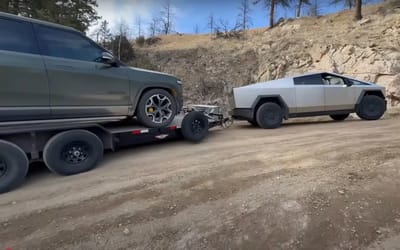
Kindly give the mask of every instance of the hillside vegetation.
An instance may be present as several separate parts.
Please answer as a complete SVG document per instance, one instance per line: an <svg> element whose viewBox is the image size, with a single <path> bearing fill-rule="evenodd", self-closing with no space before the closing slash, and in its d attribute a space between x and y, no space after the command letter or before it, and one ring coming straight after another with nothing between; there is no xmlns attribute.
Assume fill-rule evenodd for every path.
<svg viewBox="0 0 400 250"><path fill-rule="evenodd" d="M400 102L400 5L399 0L365 7L362 20L357 22L353 20L354 15L352 11L345 11L320 17L307 17L291 20L285 20L272 29L260 29L247 31L243 39L217 39L211 35L175 35L163 36L157 44L135 49L141 61L146 62L146 66L173 74L181 78L184 83L186 103L205 103L223 105L226 111L232 107L232 88L256 82L269 80L305 72L330 71L378 83L386 86L390 105L397 106Z"/></svg>

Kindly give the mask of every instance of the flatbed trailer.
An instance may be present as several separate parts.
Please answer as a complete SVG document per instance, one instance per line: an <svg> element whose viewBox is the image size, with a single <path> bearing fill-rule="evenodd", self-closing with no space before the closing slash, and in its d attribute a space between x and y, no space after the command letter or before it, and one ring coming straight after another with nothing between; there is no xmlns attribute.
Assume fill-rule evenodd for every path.
<svg viewBox="0 0 400 250"><path fill-rule="evenodd" d="M201 142L208 134L208 129L218 126L227 127L233 122L230 118L224 118L218 106L194 105L183 110L168 127L150 128L142 126L131 121L124 120L124 117L100 117L92 118L44 120L17 122L6 122L0 123L0 193L6 192L15 188L23 182L27 174L30 162L43 161L50 170L61 175L72 175L92 170L101 160L106 149L114 151L119 148L152 142L169 138L181 137L192 142Z"/></svg>

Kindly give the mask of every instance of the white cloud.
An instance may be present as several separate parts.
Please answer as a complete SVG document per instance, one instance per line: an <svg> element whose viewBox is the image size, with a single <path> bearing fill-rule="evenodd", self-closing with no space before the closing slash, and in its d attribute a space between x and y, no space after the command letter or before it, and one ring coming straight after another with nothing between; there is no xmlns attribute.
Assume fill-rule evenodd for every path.
<svg viewBox="0 0 400 250"><path fill-rule="evenodd" d="M98 7L97 9L98 15L102 17L102 20L107 20L110 24L110 28L114 31L119 23L124 22L129 26L130 30L129 32L131 36L135 36L135 23L138 17L141 17L143 27L147 26L147 23L151 21L152 16L160 11L161 7L160 3L156 3L159 1L133 0L98 0ZM90 27L89 34L93 31L96 27Z"/></svg>

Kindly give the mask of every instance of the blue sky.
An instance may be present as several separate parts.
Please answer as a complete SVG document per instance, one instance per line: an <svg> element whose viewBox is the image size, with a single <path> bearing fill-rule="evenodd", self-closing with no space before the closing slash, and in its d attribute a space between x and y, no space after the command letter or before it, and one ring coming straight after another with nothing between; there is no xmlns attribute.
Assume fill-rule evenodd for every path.
<svg viewBox="0 0 400 250"><path fill-rule="evenodd" d="M197 24L201 33L207 33L207 18L212 12L217 20L222 19L228 21L231 26L235 25L241 0L171 0L175 17L175 31L182 33L194 33L194 28ZM143 30L147 31L147 27L152 17L158 17L163 5L164 0L98 0L98 14L110 23L112 30L122 21L126 23L129 27L129 34L132 38L137 35L137 29L135 25L135 20L140 16L145 29ZM268 11L264 8L262 4L255 5L251 4L252 28L263 27L268 26ZM336 12L342 10L344 5L329 5L330 0L319 0L321 14ZM276 16L276 20L280 17L293 17L295 13L295 9L288 9L278 8ZM307 11L307 5L303 10L305 14ZM381 0L370 0L373 2L378 2ZM249 1L254 3L254 0Z"/></svg>

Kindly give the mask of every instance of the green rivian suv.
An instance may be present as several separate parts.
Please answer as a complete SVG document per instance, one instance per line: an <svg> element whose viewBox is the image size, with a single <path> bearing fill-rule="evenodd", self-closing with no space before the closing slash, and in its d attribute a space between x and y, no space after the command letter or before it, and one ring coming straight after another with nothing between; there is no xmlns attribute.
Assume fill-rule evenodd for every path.
<svg viewBox="0 0 400 250"><path fill-rule="evenodd" d="M182 107L182 82L174 76L158 72L129 67L115 59L109 52L78 31L65 26L13 15L0 12L0 122L71 118L106 117L115 116L129 118L136 117L141 124L150 127L160 127L169 125Z"/></svg>

